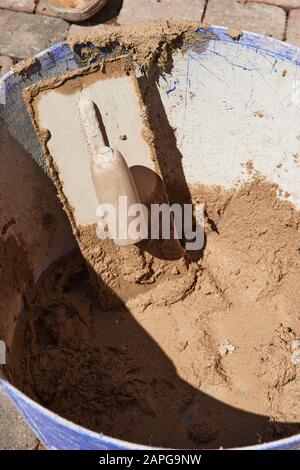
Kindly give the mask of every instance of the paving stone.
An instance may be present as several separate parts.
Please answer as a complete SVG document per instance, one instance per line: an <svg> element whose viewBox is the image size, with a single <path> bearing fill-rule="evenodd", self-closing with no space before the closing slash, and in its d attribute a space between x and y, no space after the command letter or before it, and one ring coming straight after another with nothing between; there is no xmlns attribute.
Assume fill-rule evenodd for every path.
<svg viewBox="0 0 300 470"><path fill-rule="evenodd" d="M161 1L153 0L124 0L123 5L118 16L117 21L120 24L124 24L142 20L174 19L177 20L190 20L201 21L203 14L205 4L205 0L159 0Z"/></svg>
<svg viewBox="0 0 300 470"><path fill-rule="evenodd" d="M288 17L287 31L286 34L286 40L291 43L299 47L300 47L300 10L291 10Z"/></svg>
<svg viewBox="0 0 300 470"><path fill-rule="evenodd" d="M0 387L0 450L35 450L37 447L39 442L27 425L6 396Z"/></svg>
<svg viewBox="0 0 300 470"><path fill-rule="evenodd" d="M62 41L70 25L61 19L55 18L45 17L23 13L19 13L6 10L2 10L0 16L0 54L12 57L27 58L50 46L52 44Z"/></svg>
<svg viewBox="0 0 300 470"><path fill-rule="evenodd" d="M0 8L16 11L31 13L33 13L35 9L35 0L0 0Z"/></svg>
<svg viewBox="0 0 300 470"><path fill-rule="evenodd" d="M7 73L13 66L14 64L13 60L9 57L4 56L0 56L0 77L1 77Z"/></svg>
<svg viewBox="0 0 300 470"><path fill-rule="evenodd" d="M283 39L285 34L286 13L283 9L276 6L254 3L241 3L237 0L209 0L206 11L204 21L211 24L228 26L237 29L241 29L250 31L273 37L279 39Z"/></svg>
<svg viewBox="0 0 300 470"><path fill-rule="evenodd" d="M296 8L300 8L300 0L246 0L245 4L246 3L256 3L265 4L274 5L288 9Z"/></svg>

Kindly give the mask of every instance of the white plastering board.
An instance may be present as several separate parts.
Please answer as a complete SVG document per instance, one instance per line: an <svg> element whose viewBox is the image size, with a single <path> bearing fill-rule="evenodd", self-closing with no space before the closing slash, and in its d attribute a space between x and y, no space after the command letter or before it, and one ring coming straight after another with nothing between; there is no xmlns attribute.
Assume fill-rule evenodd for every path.
<svg viewBox="0 0 300 470"><path fill-rule="evenodd" d="M118 77L112 77L102 74L101 79L90 81L85 87L85 77L80 78L80 86L71 93L65 93L60 88L56 88L41 92L33 106L38 119L36 123L41 129L49 129L51 136L47 144L48 149L59 171L59 176L63 191L73 209L73 215L77 225L86 226L97 222L96 211L98 204L91 177L90 158L84 132L81 127L78 103L82 97L90 98L98 107L108 139L110 147L118 149L123 155L129 167L140 165L155 170L151 147L143 136L143 131L145 124L142 117L142 110L136 88L135 77L126 75Z"/></svg>

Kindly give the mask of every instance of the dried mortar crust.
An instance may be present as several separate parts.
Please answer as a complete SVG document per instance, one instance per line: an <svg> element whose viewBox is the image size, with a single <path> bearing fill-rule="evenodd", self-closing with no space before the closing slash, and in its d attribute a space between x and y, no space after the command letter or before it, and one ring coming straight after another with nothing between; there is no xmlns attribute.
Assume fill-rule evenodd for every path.
<svg viewBox="0 0 300 470"><path fill-rule="evenodd" d="M291 203L278 199L279 188L265 180L249 163L247 168L253 179L243 186L230 191L202 186L188 188L191 202L206 201L206 242L201 257L186 268L186 259L178 260L159 275L155 288L148 287L143 291L135 291L116 308L103 310L94 294L85 260L87 247L99 255L99 265L94 265L104 280L114 272L114 252L103 243L100 256L92 228L76 234L83 254L76 252L59 261L42 276L38 284L26 296L27 310L19 321L9 359L10 376L14 384L30 396L59 414L90 429L133 442L157 446L184 448L207 448L245 446L300 433L300 377L298 356L293 349L300 336L300 293L297 287L300 275L300 245L299 234L300 214ZM130 266L130 248L127 259L124 255L123 275L128 277L126 289L142 279L149 266L142 256L140 266ZM169 200L186 200L186 188L176 180L177 174L174 167L174 180L168 179L167 168L160 166ZM129 27L133 57L146 68L158 60L155 49L145 44L143 60ZM158 129L152 129L157 159L164 148L161 142L164 132L157 138ZM162 25L156 25L153 42L163 50ZM151 113L152 87L144 96L148 117L152 124ZM151 267L155 278L161 268L160 259L153 256ZM89 73L99 65L91 65L79 73ZM223 354L223 343L231 345L230 352ZM170 25L171 37L177 38L175 29ZM105 39L101 34L98 44L105 45ZM47 85L56 86L63 77ZM121 30L109 37L122 36ZM42 134L41 139L46 147L47 139ZM173 143L169 136L168 145Z"/></svg>

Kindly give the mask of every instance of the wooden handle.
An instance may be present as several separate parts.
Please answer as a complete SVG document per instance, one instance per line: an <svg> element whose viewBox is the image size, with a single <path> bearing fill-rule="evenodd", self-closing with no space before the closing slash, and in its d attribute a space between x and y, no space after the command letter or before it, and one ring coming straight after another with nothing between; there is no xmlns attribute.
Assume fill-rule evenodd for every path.
<svg viewBox="0 0 300 470"><path fill-rule="evenodd" d="M105 145L101 130L98 121L93 102L83 98L79 103L80 116L91 158L91 170L94 187L100 207L101 208L105 204L109 204L114 208L115 214L115 225L116 233L111 233L113 239L116 245L123 246L135 244L142 239L144 234L138 237L130 237L128 233L128 229L135 216L128 216L128 209L135 204L141 204L134 180L124 158L120 152ZM103 223L108 225L108 230L112 222L108 223L107 216L103 215ZM145 218L142 213L140 217L145 228Z"/></svg>

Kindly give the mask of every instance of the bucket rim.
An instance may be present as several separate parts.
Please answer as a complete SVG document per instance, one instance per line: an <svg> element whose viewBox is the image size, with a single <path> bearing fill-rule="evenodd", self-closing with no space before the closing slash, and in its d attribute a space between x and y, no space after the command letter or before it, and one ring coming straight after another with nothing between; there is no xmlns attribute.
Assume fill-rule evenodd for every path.
<svg viewBox="0 0 300 470"><path fill-rule="evenodd" d="M157 447L137 444L120 439L108 436L102 433L98 433L75 423L63 417L41 405L16 388L5 379L0 377L0 385L9 398L14 395L18 399L28 404L32 408L36 409L43 415L53 421L67 428L84 436L94 438L96 441L100 437L103 443L109 445L113 444L128 450L154 450L156 449L167 450L172 448ZM282 450L291 448L300 443L300 433L289 437L257 445L229 448L225 448L222 450L274 450L278 449ZM21 414L26 421L26 416L23 414L22 409L18 408Z"/></svg>
<svg viewBox="0 0 300 470"><path fill-rule="evenodd" d="M204 36L208 33L207 40L209 41L213 40L232 43L251 48L276 58L284 59L290 62L300 66L300 48L288 42L284 42L279 39L252 32L245 30L240 30L241 35L237 40L230 35L231 28L212 24L210 25L204 25L199 27L196 32ZM69 52L73 53L72 49L68 41L62 41L47 48L32 56L37 59L43 59L47 55L53 54L55 58L58 52L61 56L61 49L69 48ZM13 68L0 78L0 82L6 82L14 75L17 64ZM80 63L78 67L82 66Z"/></svg>

